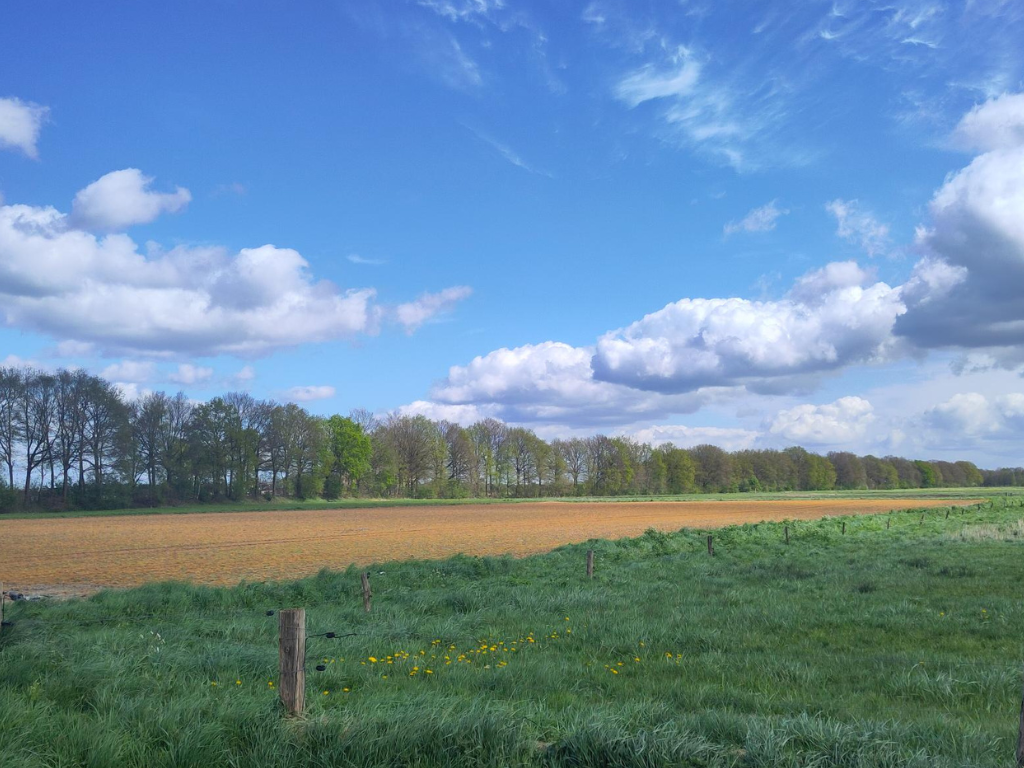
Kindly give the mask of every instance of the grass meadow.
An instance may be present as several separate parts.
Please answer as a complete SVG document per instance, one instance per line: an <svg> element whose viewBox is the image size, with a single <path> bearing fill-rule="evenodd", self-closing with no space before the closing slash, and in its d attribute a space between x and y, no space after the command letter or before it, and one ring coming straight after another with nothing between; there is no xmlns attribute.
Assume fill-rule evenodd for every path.
<svg viewBox="0 0 1024 768"><path fill-rule="evenodd" d="M1024 495L1024 489L1017 487L971 487L967 488L942 488L879 490L759 492L629 496L501 497L446 499L373 498L306 499L276 498L270 501L251 500L211 503L187 503L176 506L145 507L105 510L36 511L28 510L13 510L0 514L0 519L62 519L67 518L237 512L309 510L326 509L360 509L388 507L421 507L550 502L580 503L601 502L694 501L698 502L818 499L922 498L957 499L997 498Z"/></svg>
<svg viewBox="0 0 1024 768"><path fill-rule="evenodd" d="M0 763L4 768L290 766L1011 766L1017 733L1024 652L1024 509L1019 498L998 498L967 510L935 509L789 523L789 545L781 522L714 530L715 557L707 555L705 532L690 530L563 547L547 554L523 558L474 558L386 563L372 566L373 612L363 612L358 571L328 572L294 582L211 588L172 583L100 593L86 600L8 605L8 625L0 636ZM277 695L277 618L266 611L304 606L310 636L332 631L352 637L311 637L307 657L307 716L283 718ZM596 578L585 578L585 551L596 550Z"/></svg>

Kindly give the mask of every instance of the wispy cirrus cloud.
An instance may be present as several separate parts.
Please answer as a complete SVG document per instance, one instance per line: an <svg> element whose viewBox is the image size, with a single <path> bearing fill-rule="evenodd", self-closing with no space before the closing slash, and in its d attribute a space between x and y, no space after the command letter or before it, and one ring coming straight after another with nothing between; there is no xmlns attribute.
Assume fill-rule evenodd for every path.
<svg viewBox="0 0 1024 768"><path fill-rule="evenodd" d="M724 226L723 230L725 235L730 235L742 231L753 233L770 231L775 229L777 220L782 216L788 214L790 210L778 208L777 200L773 200L768 203L752 210L743 218L737 221L731 221Z"/></svg>
<svg viewBox="0 0 1024 768"><path fill-rule="evenodd" d="M413 301L401 304L396 307L394 315L398 322L405 328L407 333L411 333L425 323L452 310L457 303L469 297L472 293L472 289L467 286L453 286L434 293L426 292Z"/></svg>
<svg viewBox="0 0 1024 768"><path fill-rule="evenodd" d="M346 258L349 262L360 265L379 266L387 264L387 260L379 258L364 257L358 254L353 253L346 256Z"/></svg>
<svg viewBox="0 0 1024 768"><path fill-rule="evenodd" d="M468 125L463 124L466 129L472 133L475 137L495 150L499 156L512 165L533 174L553 178L552 174L527 162L512 148L489 135Z"/></svg>

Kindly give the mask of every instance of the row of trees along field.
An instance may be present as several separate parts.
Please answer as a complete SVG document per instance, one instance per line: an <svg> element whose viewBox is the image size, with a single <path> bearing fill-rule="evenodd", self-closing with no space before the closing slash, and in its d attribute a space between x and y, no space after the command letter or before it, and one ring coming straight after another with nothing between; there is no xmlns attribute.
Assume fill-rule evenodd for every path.
<svg viewBox="0 0 1024 768"><path fill-rule="evenodd" d="M356 496L377 497L508 497L636 495L838 489L879 489L1024 485L1024 468L980 470L970 462L921 461L835 452L823 457L800 448L727 452L710 444L682 450L669 444L655 447L624 437L595 436L546 442L529 430L488 419L468 427L395 413L379 419L364 411L322 418L298 406L255 399L246 393L231 393L204 403L156 392L130 401L111 383L81 371L42 372L0 367L0 512L21 506L48 509L94 509L283 496L300 498Z"/></svg>

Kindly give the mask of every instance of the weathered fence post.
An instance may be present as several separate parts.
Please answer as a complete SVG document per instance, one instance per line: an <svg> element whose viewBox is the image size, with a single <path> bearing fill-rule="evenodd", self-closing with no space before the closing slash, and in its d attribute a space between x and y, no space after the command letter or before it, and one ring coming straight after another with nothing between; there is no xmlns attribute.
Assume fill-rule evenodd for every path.
<svg viewBox="0 0 1024 768"><path fill-rule="evenodd" d="M789 540L789 531L788 526L784 526L785 541L786 545L789 545L790 541Z"/></svg>
<svg viewBox="0 0 1024 768"><path fill-rule="evenodd" d="M842 523L842 528L841 530L843 535L845 535L846 529L846 524L844 520Z"/></svg>
<svg viewBox="0 0 1024 768"><path fill-rule="evenodd" d="M586 562L586 571L587 577L592 579L594 574L594 552L592 549L587 551Z"/></svg>
<svg viewBox="0 0 1024 768"><path fill-rule="evenodd" d="M707 546L709 556L714 556L713 536L709 534L707 538Z"/></svg>
<svg viewBox="0 0 1024 768"><path fill-rule="evenodd" d="M306 642L304 609L286 609L279 612L279 694L286 713L293 716L300 716L304 713L305 695L305 648Z"/></svg>
<svg viewBox="0 0 1024 768"><path fill-rule="evenodd" d="M888 530L890 529L891 519L892 518L887 518L887 522L886 529Z"/></svg>
<svg viewBox="0 0 1024 768"><path fill-rule="evenodd" d="M371 612L371 600L372 594L369 581L369 575L366 571L361 574L361 579L363 599L364 608L366 612Z"/></svg>

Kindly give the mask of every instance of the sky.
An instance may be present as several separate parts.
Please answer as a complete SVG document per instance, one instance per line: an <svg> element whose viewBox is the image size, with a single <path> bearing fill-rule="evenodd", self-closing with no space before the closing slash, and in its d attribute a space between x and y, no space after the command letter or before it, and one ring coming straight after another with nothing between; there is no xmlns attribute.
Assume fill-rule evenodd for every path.
<svg viewBox="0 0 1024 768"><path fill-rule="evenodd" d="M1014 0L793 2L434 0L297 3L208 1L6 4L0 10L0 366L81 367L116 382L128 398L161 389L204 399L236 389L328 414L362 408L470 423L486 416L529 427L545 438L602 433L686 446L709 442L730 449L791 446L1019 466L1024 462L1024 6Z"/></svg>

